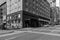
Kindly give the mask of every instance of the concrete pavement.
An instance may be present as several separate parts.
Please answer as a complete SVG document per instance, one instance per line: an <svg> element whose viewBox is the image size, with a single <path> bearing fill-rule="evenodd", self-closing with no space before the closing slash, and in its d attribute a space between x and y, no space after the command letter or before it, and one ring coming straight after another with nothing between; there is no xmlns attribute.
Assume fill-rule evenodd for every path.
<svg viewBox="0 0 60 40"><path fill-rule="evenodd" d="M34 28L26 28L19 30L22 31L31 31L42 32L49 33L60 34L60 27L58 26L54 26L56 27L46 27Z"/></svg>
<svg viewBox="0 0 60 40"><path fill-rule="evenodd" d="M0 40L60 40L60 27L48 27L46 28L27 28L20 30L14 30L14 32L12 33L1 35L0 36ZM42 38L44 39L41 39L41 37L42 35L43 37ZM37 36L38 34L40 36ZM46 37L47 38L44 37L45 35ZM35 34L36 36L34 36ZM32 36L33 36L33 37L32 38Z"/></svg>
<svg viewBox="0 0 60 40"><path fill-rule="evenodd" d="M60 34L60 27L49 27L43 28L45 27L41 27L39 28L25 28L18 30L10 30L12 31L8 30L9 31L5 30L0 30L0 34L13 33L11 32L18 31L32 31L36 32L34 31L38 32L42 32L49 33L53 33Z"/></svg>
<svg viewBox="0 0 60 40"><path fill-rule="evenodd" d="M15 31L12 30L0 30L0 35L12 33Z"/></svg>
<svg viewBox="0 0 60 40"><path fill-rule="evenodd" d="M55 34L56 35L46 33L38 32L27 31L23 32L19 31L21 32L16 32L16 34L10 35L7 34L6 36L0 37L0 40L60 40L60 35L59 37L60 33L59 35Z"/></svg>

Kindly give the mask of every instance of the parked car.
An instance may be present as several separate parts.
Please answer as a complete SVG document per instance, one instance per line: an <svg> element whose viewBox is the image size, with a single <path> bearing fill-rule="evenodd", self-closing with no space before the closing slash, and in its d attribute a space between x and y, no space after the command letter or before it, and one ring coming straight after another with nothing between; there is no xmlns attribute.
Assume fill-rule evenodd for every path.
<svg viewBox="0 0 60 40"><path fill-rule="evenodd" d="M49 27L49 25L44 25L44 27Z"/></svg>

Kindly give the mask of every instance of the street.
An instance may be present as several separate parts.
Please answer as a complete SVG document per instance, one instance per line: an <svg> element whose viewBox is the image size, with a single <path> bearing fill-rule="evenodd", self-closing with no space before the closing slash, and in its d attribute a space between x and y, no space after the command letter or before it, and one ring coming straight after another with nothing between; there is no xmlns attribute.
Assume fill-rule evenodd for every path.
<svg viewBox="0 0 60 40"><path fill-rule="evenodd" d="M59 1L55 0L27 0L29 1L25 0L0 0L0 40L60 40L60 1L58 0Z"/></svg>
<svg viewBox="0 0 60 40"><path fill-rule="evenodd" d="M60 36L55 36L57 35L53 36L55 35L48 35L43 33L42 35L42 33L38 33L28 32L23 32L21 33L17 32L16 34L10 35L7 34L6 36L2 36L1 35L0 40L60 40Z"/></svg>

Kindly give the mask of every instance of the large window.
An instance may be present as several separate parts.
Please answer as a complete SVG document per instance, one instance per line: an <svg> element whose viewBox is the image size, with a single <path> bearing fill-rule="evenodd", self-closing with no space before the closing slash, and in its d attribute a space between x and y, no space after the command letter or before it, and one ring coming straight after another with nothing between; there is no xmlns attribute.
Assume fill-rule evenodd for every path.
<svg viewBox="0 0 60 40"><path fill-rule="evenodd" d="M9 19L9 17L7 17L7 22Z"/></svg>
<svg viewBox="0 0 60 40"><path fill-rule="evenodd" d="M18 14L19 19L21 16L21 14Z"/></svg>
<svg viewBox="0 0 60 40"><path fill-rule="evenodd" d="M10 18L11 20L11 15Z"/></svg>

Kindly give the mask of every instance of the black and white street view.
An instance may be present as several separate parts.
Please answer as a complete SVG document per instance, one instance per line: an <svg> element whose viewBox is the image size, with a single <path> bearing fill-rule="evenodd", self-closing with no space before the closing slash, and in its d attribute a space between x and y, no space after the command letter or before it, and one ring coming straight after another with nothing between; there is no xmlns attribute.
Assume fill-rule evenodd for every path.
<svg viewBox="0 0 60 40"><path fill-rule="evenodd" d="M60 0L0 0L0 40L60 40Z"/></svg>

